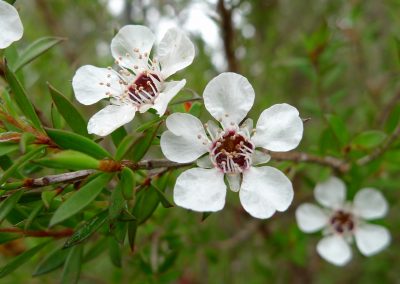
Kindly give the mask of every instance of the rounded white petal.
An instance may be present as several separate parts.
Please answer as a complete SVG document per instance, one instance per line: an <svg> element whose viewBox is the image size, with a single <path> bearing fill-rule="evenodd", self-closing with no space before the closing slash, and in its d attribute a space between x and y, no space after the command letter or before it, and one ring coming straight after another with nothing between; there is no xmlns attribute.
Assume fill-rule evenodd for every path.
<svg viewBox="0 0 400 284"><path fill-rule="evenodd" d="M243 173L243 179L241 188L239 194L240 200L244 208L248 213L257 218L269 218L274 214L275 210L281 211L285 211L291 203L293 199L293 190L291 181L280 171L274 168L267 166L263 167L251 167Z"/></svg>
<svg viewBox="0 0 400 284"><path fill-rule="evenodd" d="M160 63L161 67L161 73L165 79L178 71L186 67L192 63L195 55L195 49L193 44L183 31L177 28L172 28L168 30L159 44L157 52L157 57Z"/></svg>
<svg viewBox="0 0 400 284"><path fill-rule="evenodd" d="M111 133L118 128L123 125L129 122L134 118L136 110L134 106L129 104L124 105L109 105L92 116L88 123L88 132L101 136L105 136Z"/></svg>
<svg viewBox="0 0 400 284"><path fill-rule="evenodd" d="M212 116L221 122L225 129L232 127L233 124L237 125L244 119L254 102L255 95L254 90L247 79L241 75L231 72L227 72L219 75L212 79L207 85L204 91L203 95L205 107Z"/></svg>
<svg viewBox="0 0 400 284"><path fill-rule="evenodd" d="M166 122L168 130L162 134L160 143L163 154L170 160L181 163L192 162L208 151L208 144L209 142L201 122L199 119L189 114L181 113L174 113L167 118Z"/></svg>
<svg viewBox="0 0 400 284"><path fill-rule="evenodd" d="M209 154L207 154L197 160L196 163L198 167L208 169L213 168L214 166L210 158Z"/></svg>
<svg viewBox="0 0 400 284"><path fill-rule="evenodd" d="M351 249L349 245L344 238L338 235L332 235L325 237L319 241L317 247L317 251L322 258L333 264L338 266L342 266L346 264L350 261L352 257L352 253Z"/></svg>
<svg viewBox="0 0 400 284"><path fill-rule="evenodd" d="M296 108L287 104L276 104L265 110L261 114L256 126L256 132L252 138L253 143L257 146L273 151L288 151L297 147L302 139L303 131L303 123Z"/></svg>
<svg viewBox="0 0 400 284"><path fill-rule="evenodd" d="M267 163L269 160L270 162L271 157L270 155L262 151L256 150L253 152L252 159L252 165L257 165Z"/></svg>
<svg viewBox="0 0 400 284"><path fill-rule="evenodd" d="M379 252L388 246L390 242L391 238L390 233L385 227L377 225L369 224L362 224L356 228L355 235L355 239L357 246L362 254L366 256L370 256Z"/></svg>
<svg viewBox="0 0 400 284"><path fill-rule="evenodd" d="M374 189L370 188L366 188L361 190L355 195L354 200L354 213L359 216L367 220L376 219L383 217L387 214L388 208L388 204L382 193Z"/></svg>
<svg viewBox="0 0 400 284"><path fill-rule="evenodd" d="M154 106L152 108L156 110L159 116L163 116L165 112L169 103L176 95L185 85L186 84L186 80L184 79L180 81L174 81L166 82L162 85L164 85L164 89L162 91L155 100L154 102Z"/></svg>
<svg viewBox="0 0 400 284"><path fill-rule="evenodd" d="M226 186L224 182L224 174L214 169L209 169L193 168L184 172L177 178L173 195L174 201L178 206L200 212L213 212L221 210L224 207L226 194Z"/></svg>
<svg viewBox="0 0 400 284"><path fill-rule="evenodd" d="M328 223L328 217L326 213L319 207L313 204L306 203L300 205L296 210L296 215L295 213L297 223L299 227L303 232L310 233L315 232L325 227Z"/></svg>
<svg viewBox="0 0 400 284"><path fill-rule="evenodd" d="M6 2L0 0L0 49L4 49L10 45L14 42L20 40L23 34L23 26L17 11L13 6Z"/></svg>
<svg viewBox="0 0 400 284"><path fill-rule="evenodd" d="M334 208L336 209L340 207L344 204L346 196L346 187L342 180L335 177L331 177L324 182L317 184L314 190L314 195L317 201L322 205L329 208Z"/></svg>
<svg viewBox="0 0 400 284"><path fill-rule="evenodd" d="M133 70L135 65L140 69L146 69L148 57L145 56L145 54L149 55L155 40L155 36L150 29L144 26L138 25L126 25L120 29L113 39L111 43L111 51L113 56L120 66L127 67Z"/></svg>
<svg viewBox="0 0 400 284"><path fill-rule="evenodd" d="M73 78L72 83L76 99L81 103L85 105L90 105L95 103L103 99L108 97L105 93L111 93L111 95L118 95L123 92L119 83L119 79L117 75L113 72L105 68L101 68L90 65L86 65L79 68L76 72Z"/></svg>

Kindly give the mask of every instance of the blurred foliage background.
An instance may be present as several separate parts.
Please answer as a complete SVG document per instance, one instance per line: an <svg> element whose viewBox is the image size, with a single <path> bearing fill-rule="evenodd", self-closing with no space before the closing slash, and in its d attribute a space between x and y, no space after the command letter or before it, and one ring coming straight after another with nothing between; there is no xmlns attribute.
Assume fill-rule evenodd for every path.
<svg viewBox="0 0 400 284"><path fill-rule="evenodd" d="M106 244L95 236L84 246L85 253L97 246L99 255L83 264L79 283L339 283L400 283L400 273L397 265L400 261L400 196L399 192L400 144L397 135L400 116L399 60L396 39L400 32L400 0L313 0L305 1L273 0L233 1L159 0L155 1L135 0L72 1L18 0L15 5L19 10L25 29L24 38L5 51L9 62L30 43L42 36L59 36L68 39L19 71L30 98L42 113L45 120L50 121L51 98L45 82L50 83L69 97L87 119L102 106L81 107L73 98L71 80L76 69L83 64L106 66L113 64L108 44L117 30L125 24L144 24L154 30L160 38L168 26L177 25L187 29L196 46L196 56L193 64L174 77L187 79L187 88L175 101L191 96L191 91L201 94L208 81L220 72L228 70L240 73L249 79L256 92L256 102L249 116L256 120L263 110L275 103L287 102L297 107L303 118L311 118L305 125L305 134L299 150L321 156L332 156L348 161L351 165L350 170L340 174L348 186L348 198L352 198L361 187L377 187L391 203L389 216L380 222L389 228L392 234L392 244L388 249L370 258L362 257L354 247L354 260L344 268L336 267L319 258L315 248L320 234L305 235L298 230L294 216L295 209L301 202L313 200L312 190L317 182L334 173L330 167L317 164L272 161L273 165L285 171L293 181L295 192L294 202L287 212L275 214L271 219L263 221L253 219L242 210L236 193L229 192L226 208L202 221L201 215L176 207L166 209L159 206L152 217L138 229L135 253L126 246L122 248L122 267L116 267L110 259ZM46 247L34 259L0 281L2 283L58 283L61 269L33 279L31 274L40 259L51 251L52 247ZM25 238L0 246L0 263L5 263L37 242L31 238ZM390 138L394 138L389 148L370 162L360 165L357 160L372 153ZM126 128L131 131L148 118L143 114ZM146 157L163 157L156 144ZM109 137L100 143L112 152L114 147ZM199 111L204 122L210 116L203 107ZM174 182L172 178L166 194L170 199ZM184 109L179 104L175 110Z"/></svg>

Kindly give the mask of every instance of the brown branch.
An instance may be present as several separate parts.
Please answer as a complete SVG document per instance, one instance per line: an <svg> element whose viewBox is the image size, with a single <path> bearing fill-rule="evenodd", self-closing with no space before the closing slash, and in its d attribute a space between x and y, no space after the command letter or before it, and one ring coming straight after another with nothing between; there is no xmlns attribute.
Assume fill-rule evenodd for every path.
<svg viewBox="0 0 400 284"><path fill-rule="evenodd" d="M71 236L74 232L74 231L70 228L58 231L40 231L24 230L17 228L0 228L0 233L14 233L21 234L25 236L34 237L43 237L62 238Z"/></svg>
<svg viewBox="0 0 400 284"><path fill-rule="evenodd" d="M239 72L239 65L236 58L235 53L234 41L235 33L232 18L232 10L226 7L224 0L219 0L217 5L217 9L220 15L221 19L221 29L223 40L225 54L228 64L228 70L234 72Z"/></svg>
<svg viewBox="0 0 400 284"><path fill-rule="evenodd" d="M375 149L372 153L361 158L356 161L356 165L361 166L367 164L372 161L378 158L386 152L390 147L400 136L400 121L392 134L388 137L382 145L382 146Z"/></svg>
<svg viewBox="0 0 400 284"><path fill-rule="evenodd" d="M350 166L347 162L337 158L328 156L322 157L302 152L268 152L273 160L282 161L290 161L299 162L312 163L330 167L342 173L349 170Z"/></svg>

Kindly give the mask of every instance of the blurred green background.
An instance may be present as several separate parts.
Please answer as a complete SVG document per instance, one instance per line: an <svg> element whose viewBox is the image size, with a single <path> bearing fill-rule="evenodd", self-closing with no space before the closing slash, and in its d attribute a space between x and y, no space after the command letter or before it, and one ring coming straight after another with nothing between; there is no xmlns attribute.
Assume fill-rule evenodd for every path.
<svg viewBox="0 0 400 284"><path fill-rule="evenodd" d="M6 54L12 62L13 53L21 50L38 37L53 35L69 39L24 68L22 75L30 97L48 119L51 102L46 85L47 81L72 98L71 80L76 69L83 64L107 66L113 63L108 44L117 30L125 24L141 24L149 26L160 38L168 27L176 25L186 29L196 46L196 56L193 64L173 77L187 79L187 87L200 95L209 80L219 73L228 70L240 73L249 79L256 92L256 102L249 116L256 120L263 110L275 103L287 102L297 107L303 118L312 118L305 125L304 138L298 150L322 156L333 156L352 162L379 147L381 140L371 145L361 144L357 138L364 131L377 130L384 139L396 129L400 116L399 60L395 37L400 36L400 0L317 0L301 1L281 0L227 1L221 8L221 1L169 0L146 1L114 0L93 1L75 0L17 0L15 5L19 10L25 29L24 38L7 50ZM392 246L375 256L366 259L353 246L354 258L345 268L338 268L324 261L317 255L315 247L320 238L319 234L304 235L297 227L294 216L295 208L302 202L313 201L312 190L317 182L332 174L331 169L320 165L272 161L273 165L285 171L293 181L295 192L294 202L287 212L275 214L272 218L264 221L253 219L242 210L237 194L229 192L225 209L212 215L202 222L201 215L177 207L166 209L160 206L150 220L140 228L137 238L137 250L132 254L127 246L123 251L123 268L114 267L106 251L83 266L80 283L291 283L400 283L400 196L399 192L400 146L398 138L385 154L371 163L360 167L353 166L350 171L341 176L348 184L348 198L352 198L361 187L375 187L382 191L390 203L390 211L387 218L379 222L389 228L392 234ZM24 265L0 283L58 283L60 270L39 278L32 278L30 274L40 258L40 254L36 260ZM0 247L0 262L4 263L33 241L29 239ZM74 101L87 119L102 106L83 107ZM144 114L127 127L132 130L147 118ZM153 147L149 157L162 157L158 147ZM330 123L332 116L341 122L339 131ZM176 100L191 96L190 90L184 90ZM203 108L201 114L203 121L210 117ZM102 144L112 148L108 137ZM171 198L172 186L167 193ZM87 248L97 244L89 243Z"/></svg>

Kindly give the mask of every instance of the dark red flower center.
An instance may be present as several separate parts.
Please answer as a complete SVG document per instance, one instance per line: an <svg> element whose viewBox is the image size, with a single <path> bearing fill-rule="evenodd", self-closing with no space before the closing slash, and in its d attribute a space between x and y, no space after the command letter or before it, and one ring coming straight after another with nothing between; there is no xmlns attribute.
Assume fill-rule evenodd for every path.
<svg viewBox="0 0 400 284"><path fill-rule="evenodd" d="M353 215L350 213L346 212L342 210L338 210L330 219L330 223L332 227L336 232L341 234L345 233L350 232L354 229L354 222Z"/></svg>
<svg viewBox="0 0 400 284"><path fill-rule="evenodd" d="M251 163L251 157L254 150L254 146L247 138L240 134L235 131L227 131L224 135L213 143L211 154L212 159L217 167L226 173L239 173L246 169L250 167Z"/></svg>
<svg viewBox="0 0 400 284"><path fill-rule="evenodd" d="M135 103L140 105L142 104L149 103L153 102L159 91L156 84L153 80L161 81L159 77L155 74L151 74L141 73L137 78L132 85L128 86L128 93L131 100Z"/></svg>

